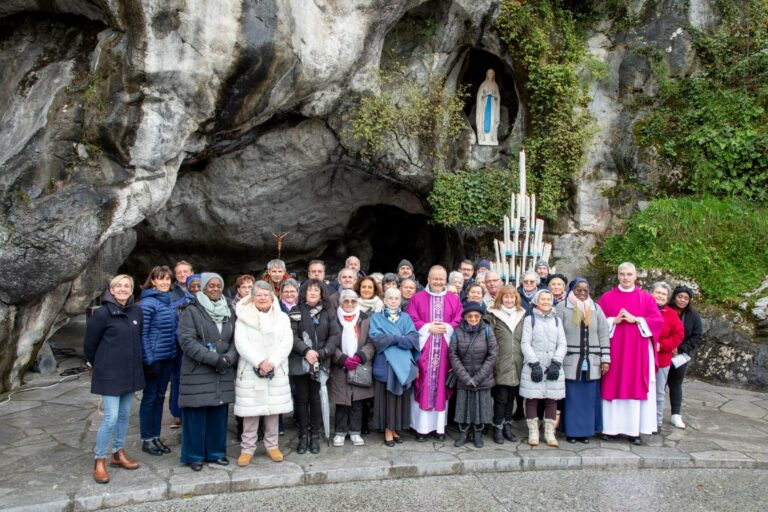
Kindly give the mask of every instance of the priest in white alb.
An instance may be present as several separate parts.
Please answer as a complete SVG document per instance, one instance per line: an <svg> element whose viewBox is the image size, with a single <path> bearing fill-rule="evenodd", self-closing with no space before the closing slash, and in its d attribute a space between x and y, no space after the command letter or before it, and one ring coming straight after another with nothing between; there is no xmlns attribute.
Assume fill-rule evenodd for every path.
<svg viewBox="0 0 768 512"><path fill-rule="evenodd" d="M604 294L598 302L609 322L611 339L610 345L611 367L602 379L603 437L608 438L623 434L635 445L641 445L640 434L650 434L656 430L656 414L655 381L657 359L656 344L652 341L659 338L663 323L663 319L653 296L636 286L637 273L633 263L622 263L618 269L619 286Z"/></svg>

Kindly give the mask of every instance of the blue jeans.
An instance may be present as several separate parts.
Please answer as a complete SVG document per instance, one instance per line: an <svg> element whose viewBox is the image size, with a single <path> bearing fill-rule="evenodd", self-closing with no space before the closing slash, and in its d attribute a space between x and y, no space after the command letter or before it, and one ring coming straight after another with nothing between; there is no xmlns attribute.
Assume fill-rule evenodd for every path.
<svg viewBox="0 0 768 512"><path fill-rule="evenodd" d="M180 461L183 465L195 462L214 461L226 456L227 423L228 413L228 403L217 406L183 408L182 421L182 443Z"/></svg>
<svg viewBox="0 0 768 512"><path fill-rule="evenodd" d="M113 453L125 447L125 442L133 399L133 391L120 396L114 396L102 395L102 400L104 411L103 419L96 436L95 458L106 458L108 454L109 446L114 434L114 440L112 443L112 451Z"/></svg>
<svg viewBox="0 0 768 512"><path fill-rule="evenodd" d="M157 361L158 370L157 375L149 377L145 373L145 385L139 411L140 415L140 432L142 440L151 440L160 437L163 410L163 406L166 392L174 364L173 360Z"/></svg>

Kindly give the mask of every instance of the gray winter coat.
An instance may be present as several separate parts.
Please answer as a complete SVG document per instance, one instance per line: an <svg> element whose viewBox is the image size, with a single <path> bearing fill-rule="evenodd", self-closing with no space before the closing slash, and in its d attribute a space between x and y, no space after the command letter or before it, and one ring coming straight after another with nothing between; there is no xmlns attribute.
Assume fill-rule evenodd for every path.
<svg viewBox="0 0 768 512"><path fill-rule="evenodd" d="M588 329L583 325L577 326L572 323L574 306L565 301L558 303L556 310L557 315L562 323L567 343L567 352L563 364L566 380L577 380L582 368L582 363L586 357L588 365L588 380L599 380L601 376L600 363L610 363L610 343L609 326L606 318L599 305L593 302L594 308L590 312L590 328ZM582 327L585 335L588 331L588 336L582 336Z"/></svg>
<svg viewBox="0 0 768 512"><path fill-rule="evenodd" d="M565 397L565 384L564 373L561 368L557 381L548 381L546 377L546 371L551 361L562 363L567 352L567 345L562 322L557 317L554 309L544 316L536 307L532 313L523 319L523 332L521 342L521 348L524 358L524 363L521 376L520 395L526 398L546 398L558 400ZM535 383L531 380L531 370L529 363L539 362L544 372L544 376L541 382ZM531 326L535 315L535 326Z"/></svg>
<svg viewBox="0 0 768 512"><path fill-rule="evenodd" d="M498 352L498 346L493 331L488 324L483 321L475 332L468 332L465 328L465 323L462 321L453 333L449 347L449 355L452 368L458 379L457 388L474 390L489 389L495 385L493 372ZM469 386L470 379L474 379L476 387Z"/></svg>
<svg viewBox="0 0 768 512"><path fill-rule="evenodd" d="M234 342L235 312L223 322L221 334L207 311L194 299L180 316L178 337L183 356L181 371L179 407L209 407L235 402L235 374L238 356ZM226 355L232 364L223 375L216 372L216 364L220 355ZM206 347L209 343L215 346L215 352Z"/></svg>
<svg viewBox="0 0 768 512"><path fill-rule="evenodd" d="M520 378L523 362L523 357L521 349L521 341L523 325L523 319L520 319L514 329L514 332L510 330L508 324L503 321L501 317L504 313L490 308L484 319L492 326L498 346L498 354L495 367L495 377L496 385L518 386L520 382Z"/></svg>

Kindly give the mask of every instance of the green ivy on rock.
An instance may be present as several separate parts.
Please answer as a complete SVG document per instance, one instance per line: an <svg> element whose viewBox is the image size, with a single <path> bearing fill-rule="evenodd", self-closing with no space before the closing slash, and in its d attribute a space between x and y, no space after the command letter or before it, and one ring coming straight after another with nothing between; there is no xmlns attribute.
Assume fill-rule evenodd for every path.
<svg viewBox="0 0 768 512"><path fill-rule="evenodd" d="M635 132L639 145L655 149L660 158L661 178L657 192L672 194L709 194L722 197L741 197L768 202L768 0L720 0L715 3L724 18L717 30L710 34L691 30L695 47L702 69L692 77L670 78L658 55L650 55L660 87L656 97L648 99L650 106L648 115L636 125Z"/></svg>
<svg viewBox="0 0 768 512"><path fill-rule="evenodd" d="M745 299L739 293L753 290L760 284L768 265L768 209L747 200L687 197L672 199L658 199L651 202L647 208L634 214L628 222L626 233L607 238L602 256L606 262L614 265L630 260L639 267L664 269L676 275L691 278L698 283L705 298L709 301L734 306Z"/></svg>

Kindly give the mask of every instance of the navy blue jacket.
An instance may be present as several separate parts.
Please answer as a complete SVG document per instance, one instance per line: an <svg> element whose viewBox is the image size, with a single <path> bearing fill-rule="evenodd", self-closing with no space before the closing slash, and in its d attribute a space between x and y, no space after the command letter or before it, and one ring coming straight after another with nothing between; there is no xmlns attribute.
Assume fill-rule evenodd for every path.
<svg viewBox="0 0 768 512"><path fill-rule="evenodd" d="M142 342L143 360L145 365L150 365L156 361L172 360L175 356L177 349L176 341L177 321L176 310L171 304L171 296L169 292L161 292L155 289L142 290L140 304L144 320L142 335Z"/></svg>
<svg viewBox="0 0 768 512"><path fill-rule="evenodd" d="M126 306L121 306L107 290L102 296L102 305L95 309L87 323L84 341L84 355L93 368L91 393L110 396L119 396L143 389L145 384L143 372L141 340L142 324L142 309L133 303L133 297L130 297Z"/></svg>

